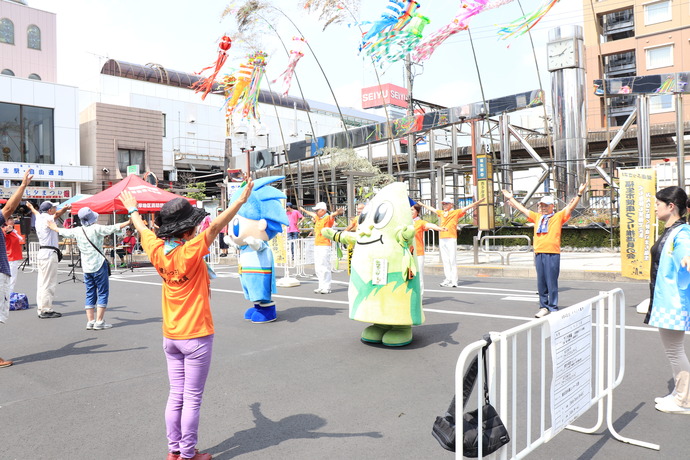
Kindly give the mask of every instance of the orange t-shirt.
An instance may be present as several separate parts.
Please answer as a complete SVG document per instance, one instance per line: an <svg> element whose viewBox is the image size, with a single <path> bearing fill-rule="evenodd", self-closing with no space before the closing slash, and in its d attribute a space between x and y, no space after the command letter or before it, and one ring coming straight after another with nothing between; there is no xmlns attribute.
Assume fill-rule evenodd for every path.
<svg viewBox="0 0 690 460"><path fill-rule="evenodd" d="M314 231L315 237L315 245L320 246L331 246L331 241L322 235L321 230L328 227L329 228L333 226L335 222L335 218L330 214L326 214L321 218L315 217Z"/></svg>
<svg viewBox="0 0 690 460"><path fill-rule="evenodd" d="M415 233L415 239L414 254L417 256L421 256L425 255L424 236L425 226L427 222L421 219L417 219L413 221L414 225Z"/></svg>
<svg viewBox="0 0 690 460"><path fill-rule="evenodd" d="M206 264L203 257L210 253L206 244L205 231L174 249L168 254L164 255L164 241L160 239L150 230L145 230L141 235L142 247L163 280L162 293L163 334L165 338L180 340L204 337L215 333L210 306L210 281Z"/></svg>
<svg viewBox="0 0 690 460"><path fill-rule="evenodd" d="M534 230L533 246L535 254L542 253L560 254L561 244L561 236L563 224L568 221L571 216L570 214L566 214L565 210L558 211L549 219L547 227L548 229L547 233L539 234L537 233L542 214L530 210L528 221L535 223Z"/></svg>
<svg viewBox="0 0 690 460"><path fill-rule="evenodd" d="M439 226L446 228L446 231L441 231L438 238L452 238L457 239L457 227L459 219L467 213L459 209L455 209L450 211L446 211L440 210L436 212L440 220Z"/></svg>

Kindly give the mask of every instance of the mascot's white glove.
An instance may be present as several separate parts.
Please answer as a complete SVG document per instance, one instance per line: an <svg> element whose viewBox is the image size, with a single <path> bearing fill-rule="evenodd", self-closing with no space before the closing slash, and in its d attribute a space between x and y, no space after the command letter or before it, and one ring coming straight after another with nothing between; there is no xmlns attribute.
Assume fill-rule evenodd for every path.
<svg viewBox="0 0 690 460"><path fill-rule="evenodd" d="M225 235L223 239L224 239L225 244L229 246L236 246L236 245L232 239L231 239L229 235Z"/></svg>
<svg viewBox="0 0 690 460"><path fill-rule="evenodd" d="M254 237L249 236L244 238L245 243L252 249L256 251L260 250L262 246L263 240L258 239Z"/></svg>

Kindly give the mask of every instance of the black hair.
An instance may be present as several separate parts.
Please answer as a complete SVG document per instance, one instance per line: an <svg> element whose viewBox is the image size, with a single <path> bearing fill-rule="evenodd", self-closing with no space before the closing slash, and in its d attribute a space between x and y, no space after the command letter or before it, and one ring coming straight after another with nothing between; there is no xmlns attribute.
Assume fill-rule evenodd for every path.
<svg viewBox="0 0 690 460"><path fill-rule="evenodd" d="M421 215L421 211L422 207L421 204L417 203L415 203L412 207L417 211L418 215Z"/></svg>
<svg viewBox="0 0 690 460"><path fill-rule="evenodd" d="M190 227L183 229L182 229L174 233L173 236L175 238L182 238L187 235L190 231L192 231L196 229L196 226L192 227Z"/></svg>
<svg viewBox="0 0 690 460"><path fill-rule="evenodd" d="M679 216L683 217L686 214L688 205L688 197L684 189L677 186L671 186L660 190L656 194L656 199L663 202L668 205L668 204L673 203L679 211Z"/></svg>

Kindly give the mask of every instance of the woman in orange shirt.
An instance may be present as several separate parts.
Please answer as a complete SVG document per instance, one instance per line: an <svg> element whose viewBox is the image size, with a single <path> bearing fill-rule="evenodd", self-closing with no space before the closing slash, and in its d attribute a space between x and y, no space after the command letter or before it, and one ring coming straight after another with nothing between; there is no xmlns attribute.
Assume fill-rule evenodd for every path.
<svg viewBox="0 0 690 460"><path fill-rule="evenodd" d="M157 235L147 228L137 209L137 200L126 190L119 196L141 237L141 245L162 278L162 305L164 348L167 362L170 387L165 413L166 429L168 441L168 460L210 460L212 455L196 451L200 405L211 362L214 328L210 305L210 282L209 269L203 258L209 254L209 246L247 200L253 187L253 181L248 177L245 188L238 200L211 222L207 229L197 234L197 228L206 214L203 209L194 207L185 198L176 198L164 204L156 221L158 228Z"/></svg>

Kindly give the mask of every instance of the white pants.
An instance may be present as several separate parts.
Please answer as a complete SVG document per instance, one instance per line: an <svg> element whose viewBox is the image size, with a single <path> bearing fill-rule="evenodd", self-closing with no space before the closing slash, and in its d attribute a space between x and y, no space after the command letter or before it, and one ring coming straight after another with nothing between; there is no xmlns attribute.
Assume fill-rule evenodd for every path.
<svg viewBox="0 0 690 460"><path fill-rule="evenodd" d="M457 243L456 239L450 238L441 238L439 241L439 250L444 269L445 281L456 285L458 281L457 270Z"/></svg>
<svg viewBox="0 0 690 460"><path fill-rule="evenodd" d="M319 289L326 290L330 290L332 277L331 274L331 246L314 246L314 267L319 283Z"/></svg>
<svg viewBox="0 0 690 460"><path fill-rule="evenodd" d="M38 271L37 284L37 291L36 295L37 301L37 315L48 311L52 311L53 302L57 283L57 271L58 267L57 254L53 253L49 258L37 260Z"/></svg>
<svg viewBox="0 0 690 460"><path fill-rule="evenodd" d="M10 276L0 272L0 323L6 323L9 316L10 300L10 292L9 290Z"/></svg>
<svg viewBox="0 0 690 460"><path fill-rule="evenodd" d="M418 266L417 273L418 279L419 277L421 293L423 294L424 290L424 280L423 276L424 260L424 255L418 255L417 258Z"/></svg>
<svg viewBox="0 0 690 460"><path fill-rule="evenodd" d="M15 292L14 290L16 282L19 266L21 265L22 261L23 260L18 260L14 261L9 261L10 268L11 274L11 278L9 284L9 293Z"/></svg>

